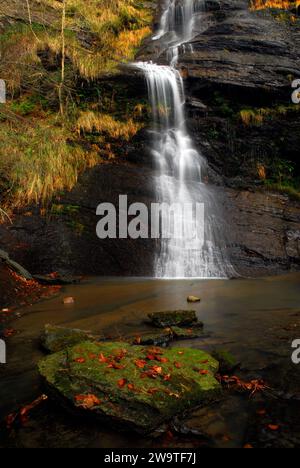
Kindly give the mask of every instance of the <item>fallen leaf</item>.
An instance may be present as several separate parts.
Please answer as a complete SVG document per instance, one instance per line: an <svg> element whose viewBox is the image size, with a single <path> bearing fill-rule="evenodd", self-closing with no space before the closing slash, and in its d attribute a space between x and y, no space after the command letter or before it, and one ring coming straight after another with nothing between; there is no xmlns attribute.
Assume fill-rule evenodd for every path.
<svg viewBox="0 0 300 468"><path fill-rule="evenodd" d="M208 375L209 373L209 371L207 370L201 369L203 370L199 370L199 374L202 375Z"/></svg>
<svg viewBox="0 0 300 468"><path fill-rule="evenodd" d="M279 429L279 425L271 424L270 424L266 427L272 431L278 431Z"/></svg>
<svg viewBox="0 0 300 468"><path fill-rule="evenodd" d="M174 366L179 369L180 368L182 368L182 364L178 362L174 362Z"/></svg>
<svg viewBox="0 0 300 468"><path fill-rule="evenodd" d="M86 362L85 358L81 357L74 359L74 362L82 364Z"/></svg>
<svg viewBox="0 0 300 468"><path fill-rule="evenodd" d="M158 362L165 363L169 362L169 359L165 357L157 356L156 359Z"/></svg>
<svg viewBox="0 0 300 468"><path fill-rule="evenodd" d="M129 390L134 391L135 389L135 388L134 384L128 384L127 387Z"/></svg>
<svg viewBox="0 0 300 468"><path fill-rule="evenodd" d="M123 378L123 379L118 380L118 384L119 388L123 388L127 383L127 379Z"/></svg>
<svg viewBox="0 0 300 468"><path fill-rule="evenodd" d="M101 402L99 399L99 398L92 394L89 394L85 395L76 395L75 397L75 401L80 404L78 405L86 409L90 409L93 407L101 404Z"/></svg>
<svg viewBox="0 0 300 468"><path fill-rule="evenodd" d="M111 368L116 370L120 370L125 368L125 366L117 363L113 361L114 362L109 363L107 367L107 368Z"/></svg>
<svg viewBox="0 0 300 468"><path fill-rule="evenodd" d="M100 362L106 363L108 362L108 358L107 358L102 354L104 353L100 353L98 358Z"/></svg>
<svg viewBox="0 0 300 468"><path fill-rule="evenodd" d="M145 360L141 360L139 359L135 361L135 365L139 368L141 368L141 369L145 367L146 363L147 364Z"/></svg>
<svg viewBox="0 0 300 468"><path fill-rule="evenodd" d="M162 367L158 366L152 366L152 368L150 369L154 370L152 371L158 374L161 374L162 372Z"/></svg>
<svg viewBox="0 0 300 468"><path fill-rule="evenodd" d="M170 381L171 379L171 374L166 374L164 377L164 381Z"/></svg>
<svg viewBox="0 0 300 468"><path fill-rule="evenodd" d="M89 359L93 360L97 358L97 355L93 353L89 353L88 357L89 355Z"/></svg>
<svg viewBox="0 0 300 468"><path fill-rule="evenodd" d="M146 359L151 360L156 360L156 356L154 355L148 354L146 357Z"/></svg>
<svg viewBox="0 0 300 468"><path fill-rule="evenodd" d="M140 345L142 340L140 336L136 337L135 336L134 344Z"/></svg>
<svg viewBox="0 0 300 468"><path fill-rule="evenodd" d="M149 389L148 389L147 393L151 394L152 395L160 391L158 390L160 389L155 388L151 388Z"/></svg>
<svg viewBox="0 0 300 468"><path fill-rule="evenodd" d="M253 449L253 446L250 444L245 444L243 448L246 449Z"/></svg>
<svg viewBox="0 0 300 468"><path fill-rule="evenodd" d="M6 338L13 336L16 332L14 329L10 328L6 329L3 332L3 336Z"/></svg>

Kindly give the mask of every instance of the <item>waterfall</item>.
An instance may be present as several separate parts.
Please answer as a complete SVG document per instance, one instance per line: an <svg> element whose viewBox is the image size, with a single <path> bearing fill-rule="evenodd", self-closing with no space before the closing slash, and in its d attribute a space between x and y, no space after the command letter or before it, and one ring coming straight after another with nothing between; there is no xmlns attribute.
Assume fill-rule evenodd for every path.
<svg viewBox="0 0 300 468"><path fill-rule="evenodd" d="M162 203L192 206L197 203L205 205L205 221L203 230L199 229L200 237L188 238L184 235L173 238L162 239L155 263L155 276L164 278L209 277L226 277L233 272L224 252L222 219L217 206L213 192L204 181L202 172L206 167L206 162L202 155L196 150L186 128L185 117L185 94L183 80L179 72L176 68L180 47L193 38L194 16L197 9L194 0L169 0L166 10L163 12L159 32L152 40L158 40L168 33L172 33L172 41L169 45L169 65L158 65L151 62L138 62L134 65L144 73L147 82L148 92L153 114L153 139L152 154L157 168L156 187L157 200ZM176 222L183 226L185 232L192 228L190 217L184 210L177 215Z"/></svg>

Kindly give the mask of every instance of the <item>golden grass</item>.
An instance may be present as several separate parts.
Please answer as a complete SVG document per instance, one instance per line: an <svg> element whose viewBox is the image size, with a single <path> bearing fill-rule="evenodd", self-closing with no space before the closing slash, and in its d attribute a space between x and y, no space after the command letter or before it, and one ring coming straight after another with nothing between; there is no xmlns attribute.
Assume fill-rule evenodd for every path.
<svg viewBox="0 0 300 468"><path fill-rule="evenodd" d="M253 10L259 10L271 8L278 9L283 9L288 10L299 6L300 4L300 0L250 0L250 8Z"/></svg>
<svg viewBox="0 0 300 468"><path fill-rule="evenodd" d="M86 111L81 113L77 121L76 128L77 132L92 133L94 132L106 134L111 138L119 140L120 139L125 139L123 140L128 141L144 126L140 123L136 122L131 118L124 122L119 121L114 119L111 115L99 113L95 113L91 111Z"/></svg>
<svg viewBox="0 0 300 468"><path fill-rule="evenodd" d="M281 105L273 108L246 109L239 111L239 117L243 124L247 126L260 126L266 119L280 116L284 116L289 113L296 112L300 112L300 105L293 105L285 106Z"/></svg>
<svg viewBox="0 0 300 468"><path fill-rule="evenodd" d="M54 192L72 189L76 182L81 171L96 164L99 156L94 152L84 152L82 148L76 144L70 145L66 142L70 136L66 130L52 124L53 122L43 122L39 121L32 125L28 125L4 122L0 126L0 180L6 180L6 187L1 187L5 197L5 192L9 194L9 199L13 198L13 207L22 206L33 202L45 204L52 197Z"/></svg>

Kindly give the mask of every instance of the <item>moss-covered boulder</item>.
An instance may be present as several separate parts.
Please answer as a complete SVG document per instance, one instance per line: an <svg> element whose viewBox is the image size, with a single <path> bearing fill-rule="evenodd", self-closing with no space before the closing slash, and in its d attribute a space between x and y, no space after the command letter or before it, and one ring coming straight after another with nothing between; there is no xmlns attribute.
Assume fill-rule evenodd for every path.
<svg viewBox="0 0 300 468"><path fill-rule="evenodd" d="M78 343L89 340L95 341L96 337L83 330L67 328L49 324L46 324L44 332L42 336L42 345L46 351L53 353L60 351L68 347L73 346Z"/></svg>
<svg viewBox="0 0 300 468"><path fill-rule="evenodd" d="M177 310L171 311L158 312L147 314L152 324L157 327L162 328L170 327L175 326L191 326L198 322L197 316L195 311L191 310Z"/></svg>
<svg viewBox="0 0 300 468"><path fill-rule="evenodd" d="M149 433L161 424L187 409L206 403L216 397L221 390L215 375L219 366L216 360L202 351L184 348L165 349L153 347L132 346L128 344L116 342L99 343L87 341L76 345L63 351L51 355L39 362L39 370L51 390L72 408L87 415L92 415L113 424L143 433Z"/></svg>

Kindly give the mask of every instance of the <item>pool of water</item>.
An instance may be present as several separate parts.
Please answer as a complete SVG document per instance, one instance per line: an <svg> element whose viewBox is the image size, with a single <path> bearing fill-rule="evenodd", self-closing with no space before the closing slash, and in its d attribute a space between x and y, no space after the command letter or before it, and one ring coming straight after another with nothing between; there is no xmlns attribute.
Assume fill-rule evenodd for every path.
<svg viewBox="0 0 300 468"><path fill-rule="evenodd" d="M242 372L252 378L261 373L276 381L272 369L287 369L291 366L291 344L294 338L300 338L300 274L291 274L287 276L259 279L217 280L166 280L121 278L92 278L79 285L65 287L59 296L21 310L21 317L10 324L18 332L8 340L8 364L0 367L0 412L1 418L39 396L43 391L36 367L36 362L45 355L40 346L40 336L46 323L50 323L73 328L79 328L109 337L123 337L129 334L138 334L147 330L146 318L149 312L190 308L196 310L199 318L205 325L203 337L195 340L183 341L180 345L204 349L210 351L216 348L226 349L233 353L242 364ZM153 439L112 432L107 428L75 419L50 400L35 412L26 425L10 434L1 431L0 446L51 447L143 447L172 445L189 446L203 442L182 438L166 441L164 437ZM231 395L220 406L194 414L194 427L201 419L201 430L208 430L217 446L241 446L249 418L249 402L238 396ZM202 297L200 304L187 305L186 299L189 294ZM63 305L64 296L73 296L75 301L74 305Z"/></svg>

